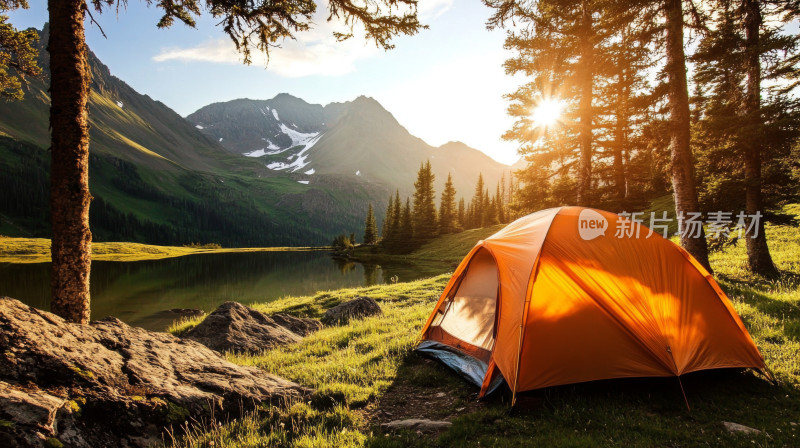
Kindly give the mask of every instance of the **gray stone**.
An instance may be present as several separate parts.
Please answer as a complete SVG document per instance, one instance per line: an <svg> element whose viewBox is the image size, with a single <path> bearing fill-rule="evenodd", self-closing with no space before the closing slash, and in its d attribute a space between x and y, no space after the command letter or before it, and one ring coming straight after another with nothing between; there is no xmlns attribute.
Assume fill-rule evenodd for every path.
<svg viewBox="0 0 800 448"><path fill-rule="evenodd" d="M184 335L185 338L191 339L220 352L229 351L239 353L258 353L273 347L299 342L305 336L320 329L323 325L318 320L306 318L300 318L285 314L268 315L252 309L236 302L225 302L199 324Z"/></svg>
<svg viewBox="0 0 800 448"><path fill-rule="evenodd" d="M191 339L220 352L230 351L240 353L257 353L276 346L294 343L301 341L301 336L278 323L269 316L240 304L236 302L225 302L199 324L184 335L185 338Z"/></svg>
<svg viewBox="0 0 800 448"><path fill-rule="evenodd" d="M425 432L432 432L445 430L452 426L452 423L448 421L436 421L424 419L406 419L404 420L398 420L382 424L381 427L384 430L391 430L391 431L403 429L420 431Z"/></svg>
<svg viewBox="0 0 800 448"><path fill-rule="evenodd" d="M732 422L723 421L722 423L728 432L732 433L755 434L759 434L763 431L753 428Z"/></svg>
<svg viewBox="0 0 800 448"><path fill-rule="evenodd" d="M114 317L84 325L68 323L56 315L31 308L11 298L0 298L0 396L0 420L10 421L10 425L0 425L0 442L15 441L9 446L28 446L30 441L53 436L68 446L145 446L161 439L161 430L168 425L181 426L186 420L221 419L238 415L264 402L274 402L305 397L311 392L296 384L252 367L237 366L220 357L218 353L196 342L128 326ZM75 424L60 424L72 420Z"/></svg>
<svg viewBox="0 0 800 448"><path fill-rule="evenodd" d="M319 320L308 318L301 318L283 313L277 313L269 316L271 318L278 324L286 328L296 334L302 336L306 336L321 329L323 325Z"/></svg>
<svg viewBox="0 0 800 448"><path fill-rule="evenodd" d="M378 304L374 299L367 297L358 297L357 299L342 303L327 310L321 319L324 324L329 325L341 325L346 324L353 319L359 319L370 316L382 314L382 310Z"/></svg>

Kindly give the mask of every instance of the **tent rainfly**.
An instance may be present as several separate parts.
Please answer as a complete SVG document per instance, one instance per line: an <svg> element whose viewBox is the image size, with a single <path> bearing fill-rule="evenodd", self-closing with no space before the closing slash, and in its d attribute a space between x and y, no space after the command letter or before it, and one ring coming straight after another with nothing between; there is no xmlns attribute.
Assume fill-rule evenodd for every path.
<svg viewBox="0 0 800 448"><path fill-rule="evenodd" d="M506 381L514 394L544 387L615 378L678 376L703 369L730 368L766 368L759 352L729 300L709 273L685 250L642 225L609 212L579 207L564 207L545 210L520 218L486 239L477 243L456 269L425 325L417 350L433 355L480 387L482 397Z"/></svg>

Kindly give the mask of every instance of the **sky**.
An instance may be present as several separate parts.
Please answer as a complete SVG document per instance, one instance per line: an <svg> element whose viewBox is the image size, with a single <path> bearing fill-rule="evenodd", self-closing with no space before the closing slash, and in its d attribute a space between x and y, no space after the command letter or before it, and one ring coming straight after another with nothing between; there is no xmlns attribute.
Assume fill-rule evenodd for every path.
<svg viewBox="0 0 800 448"><path fill-rule="evenodd" d="M284 92L318 104L349 101L362 94L375 98L410 132L436 147L450 141L462 141L502 163L511 164L518 160L517 143L501 141L501 136L514 122L506 113L507 104L502 95L513 92L521 80L506 76L501 63L511 55L502 48L506 33L502 30L488 31L484 24L492 11L477 0L420 0L420 20L431 28L413 36L403 36L393 39L396 48L387 52L362 39L351 39L342 43L335 42L331 34L338 26L325 22L326 2L319 2L313 31L296 34L296 41L287 41L271 52L269 64L261 57L255 57L251 65L243 65L230 40L208 13L198 17L196 29L177 23L165 31L156 28L161 11L142 0L128 0L128 6L93 14L99 25L86 21L88 47L109 67L111 72L138 91L164 103L184 117L207 104L240 98L267 99ZM31 0L29 10L10 12L11 23L18 28L41 27L47 19L46 0Z"/></svg>

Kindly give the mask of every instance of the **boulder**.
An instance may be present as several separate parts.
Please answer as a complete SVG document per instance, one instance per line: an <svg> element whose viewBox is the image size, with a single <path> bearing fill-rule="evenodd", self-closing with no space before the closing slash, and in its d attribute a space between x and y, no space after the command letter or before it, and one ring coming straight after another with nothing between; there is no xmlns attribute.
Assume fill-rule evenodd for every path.
<svg viewBox="0 0 800 448"><path fill-rule="evenodd" d="M382 314L382 310L374 299L367 297L359 297L350 301L342 303L327 310L321 319L324 324L329 325L341 325L346 324L353 319L359 319L370 316Z"/></svg>
<svg viewBox="0 0 800 448"><path fill-rule="evenodd" d="M305 398L310 391L294 383L252 367L237 366L220 357L218 353L194 341L132 327L112 317L85 325L68 323L59 317L3 296L0 300L0 446L39 446L50 437L67 446L147 446L161 440L163 428L173 425L177 428L187 422L233 417L262 403Z"/></svg>
<svg viewBox="0 0 800 448"><path fill-rule="evenodd" d="M299 342L304 336L321 327L320 323L311 319L302 319L283 314L271 316L254 310L236 302L225 302L199 324L184 335L185 338L197 341L208 347L221 352L229 351L239 353L257 353L276 346Z"/></svg>
<svg viewBox="0 0 800 448"><path fill-rule="evenodd" d="M276 313L269 316L280 325L301 336L306 336L321 329L323 324L319 320L308 318L300 318L284 313Z"/></svg>
<svg viewBox="0 0 800 448"><path fill-rule="evenodd" d="M445 430L452 426L452 423L448 421L438 421L423 419L407 419L403 420L398 420L382 424L381 429L386 430L393 431L402 429L419 431L424 432L432 432Z"/></svg>
<svg viewBox="0 0 800 448"><path fill-rule="evenodd" d="M59 442L72 446L86 446L87 442L76 429L70 404L66 399L49 394L34 387L28 386L24 388L0 381L0 446L13 446L38 447L59 436Z"/></svg>

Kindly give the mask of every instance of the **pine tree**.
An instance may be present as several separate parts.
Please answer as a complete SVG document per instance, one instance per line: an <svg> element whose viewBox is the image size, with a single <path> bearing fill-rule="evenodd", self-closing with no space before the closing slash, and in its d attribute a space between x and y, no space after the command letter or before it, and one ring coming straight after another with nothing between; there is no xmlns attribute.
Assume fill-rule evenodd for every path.
<svg viewBox="0 0 800 448"><path fill-rule="evenodd" d="M372 204L370 202L365 222L365 229L364 233L363 242L366 245L373 245L377 243L378 237L378 231L375 218Z"/></svg>
<svg viewBox="0 0 800 448"><path fill-rule="evenodd" d="M455 199L456 191L453 185L452 176L449 174L442 194L439 211L439 233L444 234L455 233L458 227Z"/></svg>
<svg viewBox="0 0 800 448"><path fill-rule="evenodd" d="M383 244L387 244L391 240L396 229L392 227L393 222L394 202L393 203L394 198L390 194L385 216L382 227L382 236L381 240Z"/></svg>
<svg viewBox="0 0 800 448"><path fill-rule="evenodd" d="M411 205L410 199L407 198L406 203L402 210L398 235L399 252L408 251L415 246L414 243L414 229Z"/></svg>
<svg viewBox="0 0 800 448"><path fill-rule="evenodd" d="M602 9L604 2L599 0L541 0L536 2L489 2L499 7L489 24L501 26L507 19L524 24L509 32L505 46L517 53L504 64L509 74L523 73L531 79L508 97L513 101L508 113L518 118L513 128L504 135L504 139L520 141L522 154L537 155L535 163L571 172L577 179L575 198L568 202L586 206L592 203L593 168L596 140L594 128L598 119L597 107L594 100L599 72L605 61L602 49L605 16ZM531 111L550 102L559 102L564 106L563 119L554 127L532 121ZM509 3L515 8L504 8Z"/></svg>
<svg viewBox="0 0 800 448"><path fill-rule="evenodd" d="M707 210L745 211L749 216L781 201L774 196L764 195L765 191L787 191L791 176L787 169L793 143L798 137L798 126L790 124L798 121L797 101L788 95L792 80L798 71L798 37L784 32L787 16L798 13L795 5L770 3L753 0L715 0L714 26L705 34L692 58L697 65L695 83L704 86L700 101L696 101L696 117L693 131L701 142L695 150L699 161L698 177L705 180L700 186L701 207ZM755 238L746 237L749 268L755 273L770 277L777 275L766 241L762 218ZM786 81L787 88L762 88L761 78Z"/></svg>
<svg viewBox="0 0 800 448"><path fill-rule="evenodd" d="M435 199L435 194L433 186L435 176L432 172L430 161L426 161L420 168L415 185L413 216L414 233L415 239L421 242L428 240L436 236L437 230Z"/></svg>
<svg viewBox="0 0 800 448"><path fill-rule="evenodd" d="M90 314L89 278L91 262L91 234L88 223L90 202L88 165L89 153L89 115L88 103L91 72L89 68L84 26L88 9L86 0L48 0L50 34L48 46L51 77L50 93L51 165L51 218L52 228L51 251L51 311L70 321L84 323L88 322ZM268 53L279 42L309 29L309 23L317 5L314 0L290 0L283 2L251 2L212 0L185 0L156 2L165 12L157 26L161 28L170 27L176 19L191 27L195 26L194 18L202 8L209 11L226 25L222 29L232 39L237 50L241 52L245 63L251 63L251 48ZM368 8L352 0L329 0L328 5L330 17L340 18L350 29L350 33L337 32L336 36L342 39L352 37L353 26L362 24L365 37L387 50L392 47L391 38L399 34L413 35L423 26L418 21L416 3L403 2L405 8L396 8L397 0L379 0ZM99 13L110 7L117 11L124 0L94 0L90 5ZM13 0L6 4L17 5L24 2Z"/></svg>
<svg viewBox="0 0 800 448"><path fill-rule="evenodd" d="M38 77L42 74L37 62L38 52L34 45L38 39L38 34L34 29L19 31L7 22L8 16L4 14L7 10L24 9L29 9L26 0L1 0L0 5L0 47L3 57L0 58L0 100L22 100L24 95L23 87L26 77Z"/></svg>
<svg viewBox="0 0 800 448"><path fill-rule="evenodd" d="M484 183L482 173L480 173L477 181L475 191L470 206L471 213L470 214L470 228L478 228L484 226Z"/></svg>
<svg viewBox="0 0 800 448"><path fill-rule="evenodd" d="M496 208L496 213L497 219L499 223L506 223L505 203L503 198L504 194L504 186L505 180L504 175L501 178L501 182L497 184L496 192L495 196ZM503 187L501 191L501 183Z"/></svg>
<svg viewBox="0 0 800 448"><path fill-rule="evenodd" d="M686 59L684 49L684 30L685 26L682 0L664 0L665 36L665 43L668 102L671 122L670 134L671 171L676 211L676 215L687 217L700 211L691 146L689 101L687 79ZM708 247L702 226L696 237L692 232L682 232L680 238L682 246L711 273L711 268L708 256Z"/></svg>
<svg viewBox="0 0 800 448"><path fill-rule="evenodd" d="M467 228L466 218L465 201L463 197L459 201L458 205L457 220L458 227L462 230Z"/></svg>

